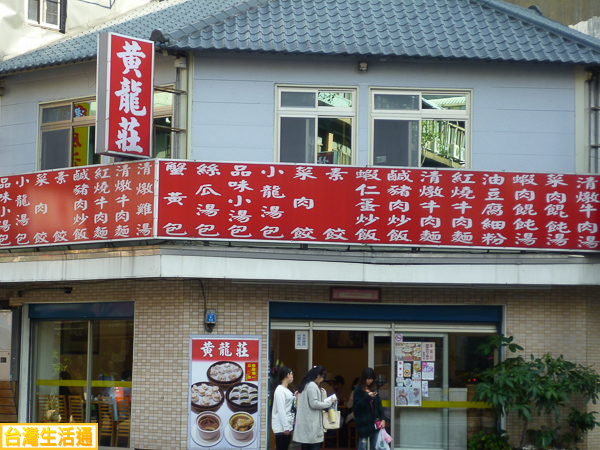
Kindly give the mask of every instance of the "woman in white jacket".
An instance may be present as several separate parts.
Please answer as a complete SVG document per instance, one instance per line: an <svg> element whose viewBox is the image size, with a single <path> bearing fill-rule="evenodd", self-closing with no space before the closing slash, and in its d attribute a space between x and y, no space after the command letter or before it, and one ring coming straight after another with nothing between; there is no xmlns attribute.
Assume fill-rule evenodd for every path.
<svg viewBox="0 0 600 450"><path fill-rule="evenodd" d="M291 441L293 428L294 416L292 408L296 399L294 395L290 390L288 386L293 380L293 374L290 368L284 365L278 368L278 375L279 383L274 392L273 400L272 419L271 423L272 429L275 435L276 450L287 450Z"/></svg>
<svg viewBox="0 0 600 450"><path fill-rule="evenodd" d="M298 389L299 395L297 403L296 424L293 437L294 442L301 443L301 450L315 450L320 448L324 439L324 432L322 418L322 410L327 409L337 400L335 394L322 401L321 398L321 393L318 385L325 379L326 371L322 366L316 366L308 372L301 382Z"/></svg>

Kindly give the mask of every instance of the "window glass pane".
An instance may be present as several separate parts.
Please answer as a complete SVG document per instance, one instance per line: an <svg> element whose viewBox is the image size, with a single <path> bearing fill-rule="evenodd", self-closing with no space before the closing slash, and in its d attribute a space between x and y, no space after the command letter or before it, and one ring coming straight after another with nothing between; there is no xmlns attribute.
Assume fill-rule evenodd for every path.
<svg viewBox="0 0 600 450"><path fill-rule="evenodd" d="M95 116L96 114L96 101L89 101L87 102L75 102L73 106L73 112L74 118L86 117Z"/></svg>
<svg viewBox="0 0 600 450"><path fill-rule="evenodd" d="M34 21L39 22L39 0L28 0L28 19Z"/></svg>
<svg viewBox="0 0 600 450"><path fill-rule="evenodd" d="M373 161L374 165L402 166L415 167L419 167L419 122L416 120L374 120L374 128Z"/></svg>
<svg viewBox="0 0 600 450"><path fill-rule="evenodd" d="M44 108L42 111L42 123L50 123L54 122L61 121L71 120L71 105L64 105L62 106Z"/></svg>
<svg viewBox="0 0 600 450"><path fill-rule="evenodd" d="M466 110L466 96L462 95L462 96L454 94L441 95L439 94L431 95L433 94L423 94L422 107L424 109L453 110Z"/></svg>
<svg viewBox="0 0 600 450"><path fill-rule="evenodd" d="M285 365L291 369L294 377L293 383L288 387L295 391L299 385L302 378L307 371L308 365L308 352L305 350L299 350L295 349L295 330L272 330L270 342L271 347L270 376L271 395L278 384L277 370L281 365Z"/></svg>
<svg viewBox="0 0 600 450"><path fill-rule="evenodd" d="M91 322L94 348L92 358L92 389L93 407L96 408L99 419L99 431L103 427L102 422L106 422L107 428L112 432L114 426L118 427L120 423L129 420L131 400L131 382L133 351L133 321L127 320L113 320L109 321L95 321ZM126 436L119 442L113 442L111 432L104 436L100 433L100 446L125 446Z"/></svg>
<svg viewBox="0 0 600 450"><path fill-rule="evenodd" d="M315 118L309 118L281 117L280 136L280 161L292 163L314 163L315 155Z"/></svg>
<svg viewBox="0 0 600 450"><path fill-rule="evenodd" d="M318 106L327 106L339 108L350 108L353 106L352 97L352 93L348 92L322 91L320 91L318 95Z"/></svg>
<svg viewBox="0 0 600 450"><path fill-rule="evenodd" d="M374 94L374 110L412 110L419 111L419 94Z"/></svg>
<svg viewBox="0 0 600 450"><path fill-rule="evenodd" d="M155 108L164 107L168 107L173 105L173 94L171 93L158 91L154 93L153 98L153 107Z"/></svg>
<svg viewBox="0 0 600 450"><path fill-rule="evenodd" d="M466 148L465 139L465 121L433 120L422 120L421 140L422 166L427 167L445 167L464 168Z"/></svg>
<svg viewBox="0 0 600 450"><path fill-rule="evenodd" d="M33 352L34 358L34 397L32 403L32 414L29 421L41 423L47 421L56 422L69 422L71 415L75 421L85 422L84 403L86 388L87 368L88 331L87 322L48 321L35 323L34 330ZM79 402L74 402L72 396L76 396ZM71 399L71 407L68 406Z"/></svg>
<svg viewBox="0 0 600 450"><path fill-rule="evenodd" d="M281 107L304 107L315 108L315 92L281 92Z"/></svg>
<svg viewBox="0 0 600 450"><path fill-rule="evenodd" d="M59 7L59 0L46 0L45 19L45 23L54 25L58 25Z"/></svg>
<svg viewBox="0 0 600 450"><path fill-rule="evenodd" d="M318 148L317 163L322 164L342 164L346 165L351 164L352 149L351 135L352 137L352 120L348 118L318 118Z"/></svg>
<svg viewBox="0 0 600 450"><path fill-rule="evenodd" d="M171 158L171 148L172 134L170 129L172 126L171 117L166 117L162 118L154 118L154 157L159 158Z"/></svg>
<svg viewBox="0 0 600 450"><path fill-rule="evenodd" d="M69 167L70 161L70 149L71 129L67 127L67 129L46 131L42 132L41 155L41 170Z"/></svg>
<svg viewBox="0 0 600 450"><path fill-rule="evenodd" d="M73 152L72 165L73 167L94 164L99 164L100 160L100 155L95 155L95 126L73 127Z"/></svg>

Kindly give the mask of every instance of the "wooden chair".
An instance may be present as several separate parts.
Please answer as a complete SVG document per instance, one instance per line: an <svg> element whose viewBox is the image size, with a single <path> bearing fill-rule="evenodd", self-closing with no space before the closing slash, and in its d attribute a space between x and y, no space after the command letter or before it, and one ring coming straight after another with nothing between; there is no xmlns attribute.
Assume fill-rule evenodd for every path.
<svg viewBox="0 0 600 450"><path fill-rule="evenodd" d="M37 411L38 423L42 423L46 422L46 414L49 409L49 395L37 395Z"/></svg>
<svg viewBox="0 0 600 450"><path fill-rule="evenodd" d="M117 419L116 438L115 443L118 447L120 438L127 438L127 443L126 447L129 448L130 444L130 433L131 413L131 409L129 401L125 399L121 400L117 400Z"/></svg>
<svg viewBox="0 0 600 450"><path fill-rule="evenodd" d="M82 396L78 395L68 395L69 415L69 421L76 423L84 423L84 415L83 400Z"/></svg>
<svg viewBox="0 0 600 450"><path fill-rule="evenodd" d="M98 404L99 417L98 426L98 435L99 447L101 444L101 442L104 437L110 437L110 445L112 448L114 441L114 425L113 408L112 404L108 402L100 401Z"/></svg>
<svg viewBox="0 0 600 450"><path fill-rule="evenodd" d="M67 400L65 395L54 395L55 402L57 402L58 411L61 417L60 423L65 423L69 422L68 412L67 405Z"/></svg>
<svg viewBox="0 0 600 450"><path fill-rule="evenodd" d="M325 430L324 439L322 446L322 448L326 448L326 445L328 441L333 441L335 445L334 449L335 448L338 449L339 447L339 429L335 430Z"/></svg>
<svg viewBox="0 0 600 450"><path fill-rule="evenodd" d="M356 426L354 421L351 421L347 423L348 435L348 447L350 448L354 448L358 445L358 440L356 430Z"/></svg>

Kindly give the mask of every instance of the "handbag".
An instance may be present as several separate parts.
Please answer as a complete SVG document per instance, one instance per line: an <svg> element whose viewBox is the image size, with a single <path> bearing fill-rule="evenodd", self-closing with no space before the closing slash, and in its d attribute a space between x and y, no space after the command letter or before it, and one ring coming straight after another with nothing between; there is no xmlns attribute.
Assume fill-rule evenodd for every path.
<svg viewBox="0 0 600 450"><path fill-rule="evenodd" d="M326 430L335 430L340 428L341 418L340 411L331 407L330 409L322 411L322 418L323 428ZM327 394L325 389L321 388L321 400L323 401L327 398Z"/></svg>

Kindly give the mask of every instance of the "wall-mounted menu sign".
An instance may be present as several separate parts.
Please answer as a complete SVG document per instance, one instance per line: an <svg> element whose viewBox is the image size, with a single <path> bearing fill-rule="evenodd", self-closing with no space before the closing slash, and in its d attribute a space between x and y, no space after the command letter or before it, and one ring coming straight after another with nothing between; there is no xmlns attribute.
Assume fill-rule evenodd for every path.
<svg viewBox="0 0 600 450"><path fill-rule="evenodd" d="M196 450L215 448L226 450L236 450L240 448L257 450L260 445L260 417L261 379L260 375L261 359L261 336L226 336L220 335L201 336L190 336L190 347L188 431L187 448Z"/></svg>
<svg viewBox="0 0 600 450"><path fill-rule="evenodd" d="M417 407L422 405L422 397L428 397L428 382L434 380L435 376L435 342L408 342L404 341L400 338L395 338L395 345L396 375L395 399L395 406L410 406Z"/></svg>

